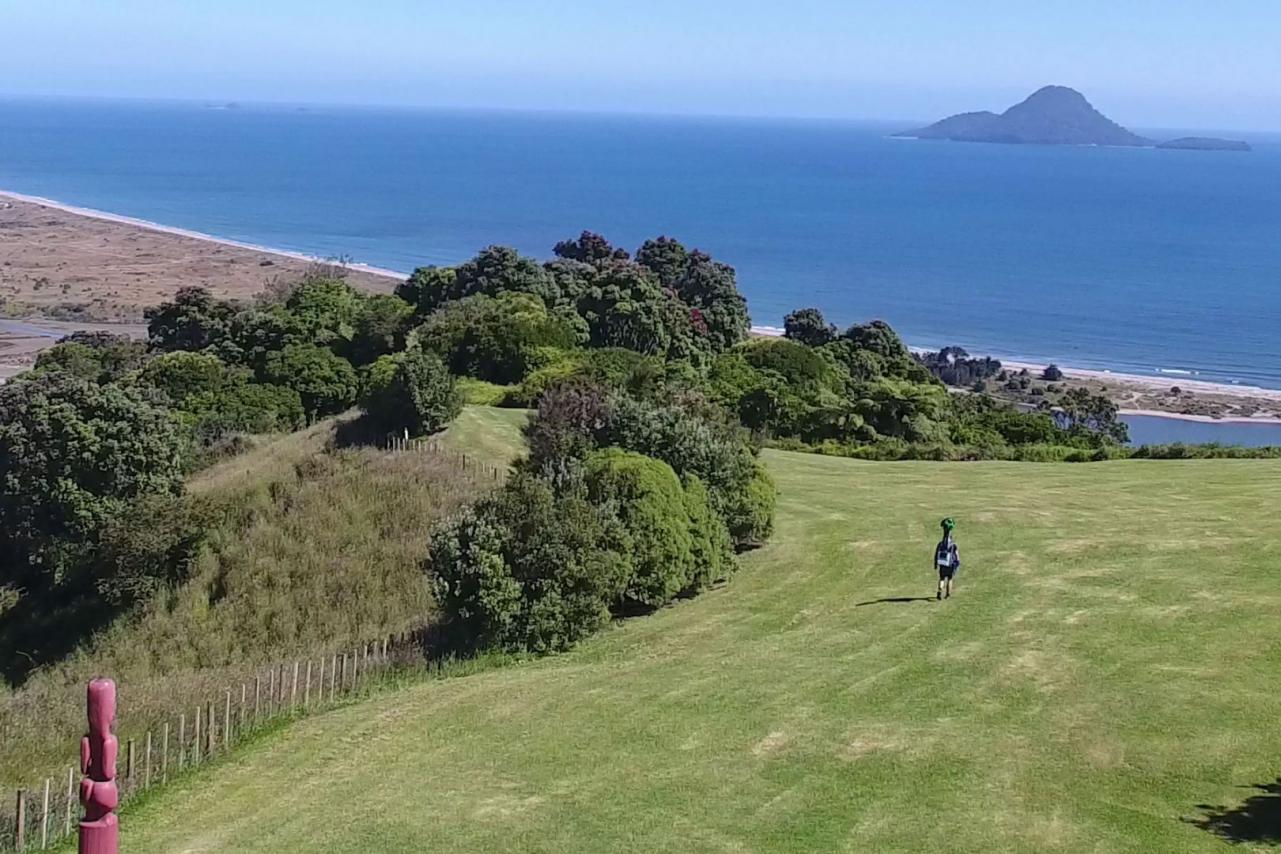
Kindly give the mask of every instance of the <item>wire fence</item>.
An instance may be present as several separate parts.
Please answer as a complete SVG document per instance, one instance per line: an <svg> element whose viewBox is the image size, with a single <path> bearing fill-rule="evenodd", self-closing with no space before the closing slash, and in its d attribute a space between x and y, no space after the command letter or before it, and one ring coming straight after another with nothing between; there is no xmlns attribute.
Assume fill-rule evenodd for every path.
<svg viewBox="0 0 1281 854"><path fill-rule="evenodd" d="M282 721L325 710L371 688L393 674L423 667L424 630L394 635L346 649L254 668L239 685L227 685L219 694L177 710L160 727L147 730L144 736L121 741L117 766L117 784L122 804L188 769L224 755L238 743ZM77 762L68 764L66 774L45 779L8 795L4 825L0 830L0 851L35 851L53 847L76 830L81 813L77 795L81 772ZM119 686L120 708L128 709L128 684Z"/></svg>
<svg viewBox="0 0 1281 854"><path fill-rule="evenodd" d="M415 453L420 454L429 454L453 461L461 467L463 471L471 473L473 477L482 481L499 482L508 469L493 466L476 460L465 453L447 448L439 436L424 438L413 438L393 435L388 437L383 449L395 454Z"/></svg>
<svg viewBox="0 0 1281 854"><path fill-rule="evenodd" d="M216 695L175 708L166 721L120 743L116 780L122 805L191 768L223 756L237 744L282 721L329 709L397 674L433 666L424 655L426 628L392 635L343 650L317 651L313 656L240 669ZM71 761L64 773L35 781L32 786L0 794L0 852L45 850L56 846L77 831L81 810L78 798L81 773L78 761ZM486 464L444 446L438 439L417 439L390 436L383 449L394 454L429 454L450 459L479 482L500 483L506 471ZM118 708L127 716L129 685L118 685Z"/></svg>

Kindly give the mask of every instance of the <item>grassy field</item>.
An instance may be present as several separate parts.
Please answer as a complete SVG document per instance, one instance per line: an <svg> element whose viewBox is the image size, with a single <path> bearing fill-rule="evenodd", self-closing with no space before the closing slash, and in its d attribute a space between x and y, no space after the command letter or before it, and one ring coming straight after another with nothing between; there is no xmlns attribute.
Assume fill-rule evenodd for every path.
<svg viewBox="0 0 1281 854"><path fill-rule="evenodd" d="M619 625L570 654L408 689L303 721L140 804L123 818L123 849L135 852L602 851L1229 851L1226 837L1257 845L1278 840L1278 798L1252 789L1281 775L1281 729L1276 722L1280 545L1265 510L1281 502L1281 464L1243 461L1069 465L868 463L771 452L766 458L781 490L777 535L768 547L747 556L731 583L691 601ZM931 548L941 515L955 515L965 564L952 601L932 602ZM1235 811L1251 797L1251 814Z"/></svg>

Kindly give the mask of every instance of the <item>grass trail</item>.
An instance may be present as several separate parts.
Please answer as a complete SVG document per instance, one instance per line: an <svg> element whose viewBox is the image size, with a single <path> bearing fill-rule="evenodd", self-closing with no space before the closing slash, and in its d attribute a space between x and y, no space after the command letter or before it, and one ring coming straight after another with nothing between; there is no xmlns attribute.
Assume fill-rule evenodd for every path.
<svg viewBox="0 0 1281 854"><path fill-rule="evenodd" d="M123 849L136 852L425 851L651 852L976 851L1214 851L1232 847L1197 825L1202 804L1234 806L1281 775L1281 728L1276 727L1280 545L1261 512L1281 502L1281 464L1253 461L1071 465L866 463L769 452L781 493L777 536L724 588L612 629L570 654L444 682L428 683L298 723L261 745L147 800L123 818ZM931 548L943 515L955 515L965 564L951 602L932 602Z"/></svg>
<svg viewBox="0 0 1281 854"><path fill-rule="evenodd" d="M473 406L467 406L441 435L446 445L478 459L501 464L510 463L524 452L524 441L522 430L529 418L529 410Z"/></svg>

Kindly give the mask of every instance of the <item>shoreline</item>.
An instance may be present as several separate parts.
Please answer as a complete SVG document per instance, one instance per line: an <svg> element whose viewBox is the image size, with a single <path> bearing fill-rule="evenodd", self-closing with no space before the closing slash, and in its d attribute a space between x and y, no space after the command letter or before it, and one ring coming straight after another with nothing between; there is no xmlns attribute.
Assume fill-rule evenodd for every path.
<svg viewBox="0 0 1281 854"><path fill-rule="evenodd" d="M1274 414L1249 416L1229 413L1219 416L1154 409L1145 405L1148 401L1132 400L1129 408L1122 403L1119 412L1125 415L1158 417L1197 422L1281 425L1281 390L1184 378L1159 377L1059 365L1066 377L1085 382L1110 382L1151 393L1168 394L1176 386L1190 398L1214 396L1236 400L1273 404ZM43 207L70 215L137 229L151 233L198 241L204 244L231 248L309 263L322 263L328 260L318 256L225 238L129 216L73 205L42 197L0 189L0 200ZM362 263L344 264L350 270L383 279L400 281L408 277L406 273ZM1039 363L1017 360L1001 360L1004 367L1038 373L1047 366ZM751 335L782 336L783 330L777 327L761 325L751 327ZM37 313L30 315L56 328L65 325Z"/></svg>
<svg viewBox="0 0 1281 854"><path fill-rule="evenodd" d="M1188 400L1218 397L1239 404L1268 404L1276 414L1256 415L1224 414L1220 416L1158 409L1143 405L1148 401L1132 400L1131 405L1119 404L1118 412L1122 415L1166 418L1189 422L1227 424L1281 425L1281 390L1247 385L1220 383L1203 380L1152 376L1095 369L1085 369L1059 365L1066 379L1082 383L1111 384L1139 394L1168 395L1177 386ZM1026 370L1037 376L1049 365L1036 362L1000 359L1002 367L1014 371ZM779 337L784 333L780 328L768 326L753 326L750 333L758 336ZM914 352L925 352L925 348L909 347Z"/></svg>
<svg viewBox="0 0 1281 854"><path fill-rule="evenodd" d="M171 235L229 247L264 253L311 263L333 260L303 253L219 237L206 233L161 224L156 222L100 210L73 205L46 198L0 189L0 198L50 208L58 211L101 221L130 226L157 233ZM408 278L409 274L361 263L351 263L343 265L352 270L376 276L401 280Z"/></svg>
<svg viewBox="0 0 1281 854"><path fill-rule="evenodd" d="M1164 411L1160 410L1130 409L1123 408L1118 410L1118 414L1122 416L1133 416L1169 419L1198 423L1269 426L1281 426L1281 417L1265 416L1252 417L1238 416L1229 416L1219 417Z"/></svg>

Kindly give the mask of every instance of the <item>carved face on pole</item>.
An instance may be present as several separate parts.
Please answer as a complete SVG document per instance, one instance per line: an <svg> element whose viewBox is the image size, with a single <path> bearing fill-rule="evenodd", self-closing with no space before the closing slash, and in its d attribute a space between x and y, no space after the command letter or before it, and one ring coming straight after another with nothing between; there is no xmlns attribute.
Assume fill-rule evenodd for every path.
<svg viewBox="0 0 1281 854"><path fill-rule="evenodd" d="M114 682L108 679L95 679L88 684L87 706L90 735L104 736L112 733L115 721L116 709L116 694Z"/></svg>

